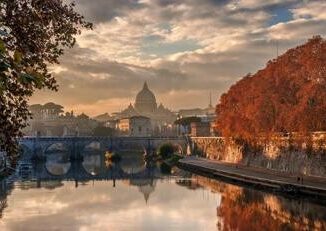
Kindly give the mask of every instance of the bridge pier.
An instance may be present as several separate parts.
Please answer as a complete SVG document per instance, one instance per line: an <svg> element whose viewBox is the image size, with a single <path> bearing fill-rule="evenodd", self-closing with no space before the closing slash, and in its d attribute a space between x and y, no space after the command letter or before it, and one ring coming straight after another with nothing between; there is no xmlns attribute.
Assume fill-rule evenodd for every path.
<svg viewBox="0 0 326 231"><path fill-rule="evenodd" d="M80 152L81 152L80 147L79 149L79 145L77 145L77 142L76 137L73 137L72 140L72 151L70 153L70 159L72 160L76 160L80 161L83 160L83 157Z"/></svg>

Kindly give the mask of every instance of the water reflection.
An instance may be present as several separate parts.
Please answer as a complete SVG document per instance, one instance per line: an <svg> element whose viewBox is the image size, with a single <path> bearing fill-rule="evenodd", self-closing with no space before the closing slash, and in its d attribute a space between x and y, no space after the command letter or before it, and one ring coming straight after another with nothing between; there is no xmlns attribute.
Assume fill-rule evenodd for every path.
<svg viewBox="0 0 326 231"><path fill-rule="evenodd" d="M71 163L69 159L69 153L67 152L59 152L55 153L48 154L47 157L45 165L46 168L49 172L50 173L54 175L62 175L66 174L69 170L71 166Z"/></svg>
<svg viewBox="0 0 326 231"><path fill-rule="evenodd" d="M102 168L101 170L102 165L100 164L104 161L102 161L102 156L104 155L97 153L84 153L83 157L83 161L82 164L86 171L92 175L97 175L101 172Z"/></svg>
<svg viewBox="0 0 326 231"><path fill-rule="evenodd" d="M101 153L87 152L82 163L74 162L70 163L65 156L54 156L48 159L46 163L37 163L32 166L33 172L30 179L22 178L18 174L0 183L0 230L49 230L49 227L58 230L206 230L326 230L326 210L325 206L300 199L289 199L274 195L236 186L188 173L176 168L171 169L172 175L161 171L162 167L157 163L146 164L141 157L130 153L123 156L121 162L107 166Z"/></svg>
<svg viewBox="0 0 326 231"><path fill-rule="evenodd" d="M326 230L326 207L318 204L312 204L303 200L288 199L244 188L239 187L198 176L195 177L197 183L203 187L210 187L214 193L221 193L222 196L220 206L217 207L217 226L219 230L263 230L290 230Z"/></svg>

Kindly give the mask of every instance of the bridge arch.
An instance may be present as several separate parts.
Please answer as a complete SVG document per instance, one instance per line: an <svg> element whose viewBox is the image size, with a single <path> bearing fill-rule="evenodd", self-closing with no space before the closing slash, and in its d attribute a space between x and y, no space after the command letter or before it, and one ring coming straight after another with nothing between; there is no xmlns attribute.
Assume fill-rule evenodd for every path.
<svg viewBox="0 0 326 231"><path fill-rule="evenodd" d="M46 161L45 166L45 168L48 174L52 176L63 176L67 174L71 168L71 162L62 163L58 162Z"/></svg>
<svg viewBox="0 0 326 231"><path fill-rule="evenodd" d="M103 171L103 154L100 153L96 154L92 153L88 155L86 155L84 154L82 163L81 164L84 170L89 174L93 176L98 175Z"/></svg>
<svg viewBox="0 0 326 231"><path fill-rule="evenodd" d="M67 174L71 166L70 159L70 150L69 146L64 143L60 142L56 142L45 146L43 154L46 158L45 167L46 170L50 175L59 176Z"/></svg>
<svg viewBox="0 0 326 231"><path fill-rule="evenodd" d="M158 150L161 146L165 144L169 144L173 146L178 154L183 155L187 153L187 143L185 141L173 140L160 140L162 141L158 141L155 146L156 150Z"/></svg>
<svg viewBox="0 0 326 231"><path fill-rule="evenodd" d="M46 145L44 149L44 153L45 155L53 153L64 152L68 152L70 151L70 147L66 144L63 142L56 142L52 143Z"/></svg>
<svg viewBox="0 0 326 231"><path fill-rule="evenodd" d="M85 144L83 148L82 147L82 152L86 152L99 151L103 148L103 146L100 141L94 140L91 141Z"/></svg>

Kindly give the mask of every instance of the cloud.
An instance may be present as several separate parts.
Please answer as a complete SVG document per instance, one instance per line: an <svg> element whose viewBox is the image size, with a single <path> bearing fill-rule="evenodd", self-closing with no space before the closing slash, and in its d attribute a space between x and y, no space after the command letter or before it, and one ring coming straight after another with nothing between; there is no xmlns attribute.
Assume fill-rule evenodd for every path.
<svg viewBox="0 0 326 231"><path fill-rule="evenodd" d="M67 51L59 67L52 67L60 85L59 93L50 93L42 91L32 97L31 103L49 100L65 105L68 110L84 111L92 115L98 113L120 111L123 103L132 102L146 79L159 100L168 107L176 110L182 107L205 107L208 103L207 96L211 90L216 99L241 77L249 72L253 73L264 67L265 63L276 56L278 46L280 53L300 44L317 34L325 36L324 26L326 22L326 5L325 1L274 0L266 1L250 0L242 1L186 0L182 1L170 0L130 0L126 1L100 0L93 1L76 0L77 9L96 25L94 31L86 31L77 38L77 47Z"/></svg>

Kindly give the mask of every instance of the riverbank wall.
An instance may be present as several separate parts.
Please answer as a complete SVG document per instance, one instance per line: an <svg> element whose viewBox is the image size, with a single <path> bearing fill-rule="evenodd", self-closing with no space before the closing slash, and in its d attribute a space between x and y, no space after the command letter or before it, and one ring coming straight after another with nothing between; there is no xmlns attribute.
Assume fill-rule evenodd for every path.
<svg viewBox="0 0 326 231"><path fill-rule="evenodd" d="M286 138L275 139L266 143L262 143L257 147L253 148L245 144L241 144L232 140L221 137L191 137L193 152L198 155L212 160L216 160L224 162L242 164L248 166L265 168L293 174L299 174L326 177L326 150L325 146L326 140L326 134L323 133L313 140L311 147L303 143L300 145L293 145L292 141Z"/></svg>

